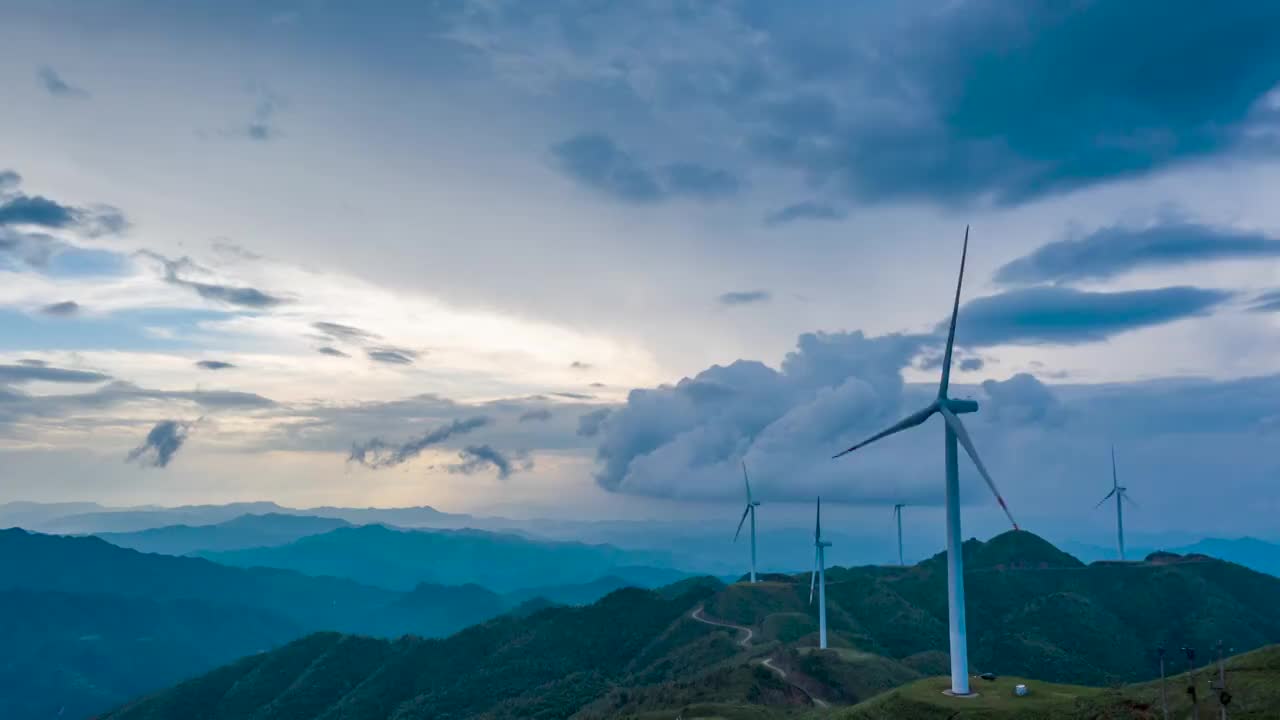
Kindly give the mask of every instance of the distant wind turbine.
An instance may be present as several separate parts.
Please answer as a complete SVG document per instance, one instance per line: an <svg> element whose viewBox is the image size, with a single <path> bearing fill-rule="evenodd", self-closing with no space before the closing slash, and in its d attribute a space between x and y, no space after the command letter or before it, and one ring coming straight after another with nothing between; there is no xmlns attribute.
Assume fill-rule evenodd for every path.
<svg viewBox="0 0 1280 720"><path fill-rule="evenodd" d="M1127 501L1131 504L1136 505L1127 494L1127 488L1118 485L1118 476L1116 468L1115 450L1113 445L1111 451L1111 456L1113 475L1113 488L1095 507L1095 509L1114 496L1116 500L1117 539L1119 559L1125 561L1125 550L1123 524L1123 502Z"/></svg>
<svg viewBox="0 0 1280 720"><path fill-rule="evenodd" d="M946 506L949 625L950 631L951 695L966 695L970 694L967 659L967 647L958 473L957 442L962 445L1014 527L1018 527L980 458L958 414L977 412L977 401L952 399L947 396L969 231L966 227L960 270L946 344L938 393L934 402L890 427L834 456L839 457L891 435L922 424L935 414L941 415L945 422L945 500Z"/></svg>
<svg viewBox="0 0 1280 720"><path fill-rule="evenodd" d="M896 521L897 531L897 541L899 560L899 565L905 565L903 553L902 524L902 510L907 504L899 503L893 506L893 513Z"/></svg>
<svg viewBox="0 0 1280 720"><path fill-rule="evenodd" d="M753 500L746 468L744 461L742 464L747 501L742 518L741 518L734 537L735 543L740 533L743 525L749 514L751 519L750 532L751 554L750 579L751 584L757 582L756 560L757 556L756 545L756 519L755 510L761 503Z"/></svg>
<svg viewBox="0 0 1280 720"><path fill-rule="evenodd" d="M823 541L821 537L821 524L820 517L821 503L820 496L817 500L817 506L814 541L815 549L815 565L811 577L810 603L812 604L814 595L815 583L817 587L819 610L819 648L824 649L828 648L825 596L825 548L831 546L830 542Z"/></svg>

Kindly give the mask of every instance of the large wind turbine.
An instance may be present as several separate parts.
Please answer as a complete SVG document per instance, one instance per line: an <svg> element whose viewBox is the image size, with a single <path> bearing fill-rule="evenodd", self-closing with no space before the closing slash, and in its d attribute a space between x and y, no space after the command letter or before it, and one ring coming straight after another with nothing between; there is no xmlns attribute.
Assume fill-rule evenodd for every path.
<svg viewBox="0 0 1280 720"><path fill-rule="evenodd" d="M979 406L975 401L951 399L947 396L969 231L966 227L960 270L946 344L938 393L934 402L883 431L834 456L839 457L893 434L922 424L936 413L945 420L945 499L946 505L949 625L950 629L951 693L955 695L968 695L970 691L967 661L967 647L958 472L958 443L962 445L1016 530L1018 527L980 458L958 414L977 412Z"/></svg>
<svg viewBox="0 0 1280 720"><path fill-rule="evenodd" d="M755 509L761 504L752 498L745 462L742 463L747 502L734 537L735 543L740 533L744 522L749 514L751 521L750 532L751 552L750 583L757 583L756 564L756 520Z"/></svg>
<svg viewBox="0 0 1280 720"><path fill-rule="evenodd" d="M905 565L903 553L902 524L902 509L907 506L901 502L893 506L893 513L896 521L897 531L897 542L900 567Z"/></svg>
<svg viewBox="0 0 1280 720"><path fill-rule="evenodd" d="M814 541L815 549L815 565L811 577L810 603L812 604L816 582L817 587L819 608L819 648L824 649L828 648L825 597L825 548L831 546L830 542L822 541L821 533L820 512L821 504L820 496L817 500L817 506Z"/></svg>
<svg viewBox="0 0 1280 720"><path fill-rule="evenodd" d="M1116 469L1115 451L1112 445L1111 456L1113 475L1113 488L1095 507L1099 507L1109 499L1114 496L1116 500L1117 537L1119 558L1121 561L1125 560L1125 553L1122 504L1124 500L1134 504L1127 494L1127 488L1118 485L1118 477Z"/></svg>

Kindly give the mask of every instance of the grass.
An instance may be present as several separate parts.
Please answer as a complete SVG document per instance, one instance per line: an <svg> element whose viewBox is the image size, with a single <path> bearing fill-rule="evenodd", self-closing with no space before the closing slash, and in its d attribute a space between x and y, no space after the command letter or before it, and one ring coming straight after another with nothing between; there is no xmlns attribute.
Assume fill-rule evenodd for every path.
<svg viewBox="0 0 1280 720"><path fill-rule="evenodd" d="M917 720L949 719L964 720L1046 720L1073 717L1078 704L1105 692L1101 689L1041 682L1014 677L1002 677L990 682L974 678L972 688L978 695L963 698L946 696L943 692L951 686L947 677L933 677L921 680L876 697L833 716L850 720L888 720L902 718ZM1026 684L1031 692L1021 698L1013 693L1016 684Z"/></svg>

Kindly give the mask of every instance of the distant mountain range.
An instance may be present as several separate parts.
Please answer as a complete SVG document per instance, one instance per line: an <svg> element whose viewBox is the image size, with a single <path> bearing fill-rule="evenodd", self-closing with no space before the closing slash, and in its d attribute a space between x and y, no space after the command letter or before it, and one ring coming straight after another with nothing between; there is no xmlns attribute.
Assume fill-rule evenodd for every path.
<svg viewBox="0 0 1280 720"><path fill-rule="evenodd" d="M1249 537L1234 539L1206 538L1193 543L1161 547L1155 546L1139 546L1126 548L1126 556L1131 559L1141 559L1155 552L1169 552L1182 555L1199 554L1233 562L1257 571L1280 577L1280 544ZM1117 559L1118 551L1114 548L1078 543L1070 543L1065 545L1071 552L1087 562Z"/></svg>
<svg viewBox="0 0 1280 720"><path fill-rule="evenodd" d="M532 558L536 567L549 568L560 558L578 574L596 566L615 572L580 582L530 587L505 595L477 585L414 583L405 592L362 584L345 578L319 577L283 569L229 567L200 558L144 553L115 546L97 537L66 537L0 530L0 644L7 656L24 658L21 663L0 664L0 719L25 720L53 717L64 705L71 717L81 717L243 655L268 649L318 629L390 637L412 634L428 637L445 635L513 610L522 614L554 604L587 604L623 586L660 584L685 575L672 570L609 566L606 559L628 557L612 548L531 543L518 537L485 533L448 534L432 546L438 556L467 549L506 567L492 553L509 552L512 562ZM221 543L245 531L249 537L315 527L310 518L258 516L216 526L134 534L130 539L164 543L213 539ZM349 528L337 539L401 538L405 533L377 527ZM333 552L342 554L331 533L319 535ZM378 546L354 542L359 552L376 551ZM530 570L515 573L531 582L540 579ZM575 574L550 572L555 577Z"/></svg>
<svg viewBox="0 0 1280 720"><path fill-rule="evenodd" d="M540 542L516 535L473 530L401 530L379 525L357 527L346 527L303 538L281 546L219 552L203 552L199 555L226 565L245 567L271 567L295 570L311 575L342 577L381 587L408 590L423 582L454 585L475 583L501 593L540 586L586 583L610 574L644 586L662 585L688 576L670 568L671 557L662 553L625 551L611 546L561 542Z"/></svg>
<svg viewBox="0 0 1280 720"><path fill-rule="evenodd" d="M325 720L411 720L453 717L515 718L718 717L781 717L819 702L850 706L887 689L945 672L947 637L945 557L939 555L912 567L830 568L827 594L832 650L815 651L815 608L808 600L808 575L774 576L756 585L691 579L654 591L624 588L585 608L549 608L497 618L442 640L403 639L394 643L332 634L314 635L273 652L250 657L107 714L111 720L282 720L303 717ZM1156 675L1154 647L1189 645L1207 649L1222 638L1239 651L1280 641L1280 579L1211 558L1165 554L1137 563L1083 563L1028 532L1008 532L985 542L965 542L971 658L974 671L1098 685L1149 679ZM1241 686L1241 708L1261 701Z"/></svg>
<svg viewBox="0 0 1280 720"><path fill-rule="evenodd" d="M97 532L96 536L114 545L150 553L174 555L237 550L283 545L302 538L350 526L342 519L273 513L259 515L249 514L211 525L171 525L130 532Z"/></svg>

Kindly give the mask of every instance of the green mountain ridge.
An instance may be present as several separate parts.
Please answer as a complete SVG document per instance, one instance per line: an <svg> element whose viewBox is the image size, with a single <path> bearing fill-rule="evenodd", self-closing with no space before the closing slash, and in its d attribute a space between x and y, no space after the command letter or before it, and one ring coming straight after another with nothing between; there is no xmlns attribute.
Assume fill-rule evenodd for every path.
<svg viewBox="0 0 1280 720"><path fill-rule="evenodd" d="M656 591L621 589L588 607L531 609L526 615L500 617L443 639L388 642L337 638L312 656L305 674L294 676L289 688L254 708L254 720L282 720L299 717L353 720L416 720L420 718L636 718L834 716L817 703L854 708L883 692L946 671L945 569L934 558L912 567L831 568L827 595L832 650L815 649L815 608L809 603L807 574L753 584L690 580ZM1188 644L1206 648L1221 637L1243 651L1280 641L1280 580L1222 561L1169 558L1147 563L1085 565L1030 533L1018 532L965 543L972 670L1037 678L1036 683L1071 682L1100 686L1149 680L1157 674L1152 647ZM230 720L229 697L255 684L246 679L260 663L274 662L279 651L243 661L133 703L107 716L113 720ZM302 715L287 710L304 689L317 699ZM692 614L700 607L713 622L741 625L751 633L701 621ZM334 681L314 668L342 668Z"/></svg>

